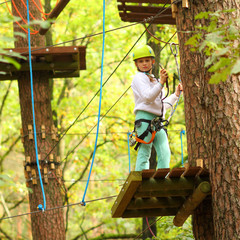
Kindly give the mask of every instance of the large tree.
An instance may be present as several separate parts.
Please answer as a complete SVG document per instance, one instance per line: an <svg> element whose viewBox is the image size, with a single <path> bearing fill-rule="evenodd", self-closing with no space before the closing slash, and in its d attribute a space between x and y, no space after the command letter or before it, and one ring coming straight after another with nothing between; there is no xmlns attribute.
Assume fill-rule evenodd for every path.
<svg viewBox="0 0 240 240"><path fill-rule="evenodd" d="M196 25L202 24L203 26L208 24L209 19L195 20L195 16L199 13L209 11L215 12L219 10L234 8L238 10L231 14L221 15L222 21L226 23L234 16L240 16L239 5L239 1L231 0L205 0L201 1L189 0L189 8L183 9L181 3L177 4L178 12L176 17L179 42L180 46L181 70L181 74L183 83L185 100L185 112L189 161L191 165L195 165L197 159L203 159L205 167L209 169L211 186L212 186L212 203L209 201L202 203L194 213L193 218L193 230L196 239L239 239L240 233L239 217L240 213L239 197L240 183L239 179L240 153L239 131L240 127L239 123L240 89L240 75L234 75L219 84L209 84L209 80L211 75L204 66L206 58L204 52L191 52L190 47L185 45L186 41L197 31Z"/></svg>
<svg viewBox="0 0 240 240"><path fill-rule="evenodd" d="M46 137L44 140L38 133L38 142L37 140L38 151L42 159L46 158L56 142L52 138L50 133L53 123L51 105L51 92L50 90L48 76L45 71L33 71L33 87L35 106L35 110L36 128L37 132L41 132L41 125L45 125ZM30 76L29 72L22 72L18 79L19 93L23 134L26 136L23 143L25 152L25 156L29 156L31 160L31 168L37 172L35 148L33 140L29 139L28 134L28 125L33 125L33 117L31 99L31 95ZM43 213L31 214L31 222L33 239L46 239L50 240L61 239L65 239L65 233L63 215L63 209L58 209L56 210L46 211ZM44 184L44 187L46 199L46 208L49 209L58 206L62 206L62 202L61 189L56 178L53 177L56 175L49 174L48 184ZM36 211L39 204L43 204L42 190L41 190L39 178L34 186L32 181L29 182L29 186L32 190L29 194L29 198L30 208L32 212ZM17 5L12 7L14 15L19 16L17 9L25 20L27 19L27 14L26 9L20 0L16 0L13 4ZM38 34L31 35L31 47L45 47L45 37ZM29 1L29 8L32 15L37 19L41 20L41 14L32 1ZM16 48L28 46L27 38L18 37L15 43ZM16 24L14 24L14 32L25 32ZM40 161L41 167L49 170L49 166ZM56 149L52 151L55 161L57 156ZM19 24L24 24L21 20ZM50 170L53 172L56 170ZM37 178L39 177L37 173Z"/></svg>

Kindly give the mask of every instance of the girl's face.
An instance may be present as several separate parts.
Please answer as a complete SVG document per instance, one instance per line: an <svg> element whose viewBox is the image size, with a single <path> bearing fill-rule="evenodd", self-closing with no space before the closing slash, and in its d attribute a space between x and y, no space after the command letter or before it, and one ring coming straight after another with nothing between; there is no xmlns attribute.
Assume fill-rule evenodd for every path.
<svg viewBox="0 0 240 240"><path fill-rule="evenodd" d="M155 61L152 57L142 57L144 58L140 58L135 61L135 64L138 69L143 72L147 72L151 70L152 69L152 65L156 62Z"/></svg>

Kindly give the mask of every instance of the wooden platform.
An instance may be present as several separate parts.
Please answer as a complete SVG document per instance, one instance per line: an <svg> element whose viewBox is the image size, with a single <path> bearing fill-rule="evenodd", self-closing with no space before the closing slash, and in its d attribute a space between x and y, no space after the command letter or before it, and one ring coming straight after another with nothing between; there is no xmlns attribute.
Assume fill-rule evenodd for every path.
<svg viewBox="0 0 240 240"><path fill-rule="evenodd" d="M37 48L33 48L31 53L32 57L32 65L33 71L47 71L50 78L75 77L79 77L79 71L86 69L86 46L67 46L65 47L61 47ZM0 80L12 80L17 79L21 72L29 71L28 52L28 48L16 48L14 49L4 49L10 52L16 52L20 53L28 59L24 60L16 57L13 58L21 64L21 67L18 71L13 64L0 63L0 71L5 71L7 75L0 75Z"/></svg>
<svg viewBox="0 0 240 240"><path fill-rule="evenodd" d="M177 168L170 170L171 169L147 170L140 172L135 171L131 172L123 186L112 208L112 218L118 218L120 217L125 218L147 217L156 216L175 216L188 199L192 197L195 190L200 184L202 185L206 184L209 188L209 177L207 171L200 167L190 167L188 168ZM205 195L210 193L208 188Z"/></svg>
<svg viewBox="0 0 240 240"><path fill-rule="evenodd" d="M119 15L120 15L122 21L127 22L142 22L143 20L148 18L154 16L159 13L162 12L159 16L160 17L155 18L151 23L158 24L167 24L176 25L176 21L172 16L172 12L171 8L172 7L168 8L171 4L171 0L121 0L117 0L118 4ZM164 9L162 6L164 6L165 5ZM164 4L167 3L167 5Z"/></svg>

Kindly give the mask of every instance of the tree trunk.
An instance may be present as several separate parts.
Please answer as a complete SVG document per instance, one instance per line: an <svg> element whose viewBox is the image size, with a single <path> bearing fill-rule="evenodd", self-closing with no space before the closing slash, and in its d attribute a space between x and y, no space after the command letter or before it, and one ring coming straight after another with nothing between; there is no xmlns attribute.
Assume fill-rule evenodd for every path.
<svg viewBox="0 0 240 240"><path fill-rule="evenodd" d="M41 134L37 134L37 138L38 152L45 161L41 161L39 161L43 172L44 167L48 172L48 184L44 184L44 187L46 199L46 210L57 206L62 206L62 198L60 189L61 189L55 176L57 171L50 169L50 165L46 161L49 161L49 157L45 160L46 157L56 143L56 141L52 139L51 132L51 128L53 124L51 105L51 98L48 76L44 71L35 71L33 74L33 87L35 106L36 129L37 133L41 132L41 125L45 125L46 133L46 139L41 138ZM33 181L29 181L29 186L32 190L29 194L30 212L36 211L39 204L43 204L42 192L39 180L38 172L36 164L36 158L34 140L28 138L28 125L33 125L33 120L31 99L30 72L22 72L22 73L18 80L20 104L21 108L22 128L23 128L25 156L30 156L31 164L31 169L35 169L37 176L37 184L33 185ZM33 240L46 239L51 240L60 239L65 239L65 235L63 213L63 209L57 209L31 215L31 221ZM45 46L44 41L45 41L44 36L37 35L31 35L31 47L41 47ZM27 19L27 15L26 10L20 0L15 0L14 2L17 8L25 20ZM40 19L42 16L32 1L29 1L29 7L32 14L36 19ZM14 47L27 47L28 43L27 38L18 37ZM21 28L18 25L14 24L14 32L23 32ZM18 16L17 10L13 6L13 14ZM55 148L52 152L56 163L56 152Z"/></svg>
<svg viewBox="0 0 240 240"><path fill-rule="evenodd" d="M193 228L195 239L228 239L235 240L239 239L240 233L240 226L239 217L240 213L239 196L240 183L239 178L240 169L239 167L240 161L239 123L240 89L240 76L234 76L230 78L225 82L215 85L208 85L210 75L204 67L206 57L202 53L190 51L190 47L185 46L185 42L191 37L194 32L190 33L185 31L194 31L197 24L199 24L199 20L195 20L194 16L201 12L210 11L214 12L217 10L237 8L235 0L221 0L223 1L211 0L195 1L191 0L188 9L182 9L181 3L177 4L178 9L177 18L177 27L180 46L181 74L184 89L185 109L188 150L189 161L191 165L195 165L196 159L200 158L204 160L204 164L209 170L212 189L212 202L206 201L199 206L194 213L193 218ZM203 26L207 20L201 20Z"/></svg>

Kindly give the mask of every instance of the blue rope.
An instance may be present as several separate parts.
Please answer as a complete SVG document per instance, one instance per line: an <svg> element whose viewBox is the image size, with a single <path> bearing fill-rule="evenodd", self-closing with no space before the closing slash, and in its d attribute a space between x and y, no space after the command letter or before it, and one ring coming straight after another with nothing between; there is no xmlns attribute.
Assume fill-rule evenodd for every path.
<svg viewBox="0 0 240 240"><path fill-rule="evenodd" d="M31 89L32 108L33 119L33 123L34 139L35 147L36 159L38 171L40 182L43 198L43 202L44 206L43 209L41 204L38 205L38 209L44 211L46 208L46 202L44 190L41 174L39 163L38 155L37 142L36 130L35 117L34 102L33 83L32 65L31 58L31 45L30 30L30 26L29 21L30 23L29 10L29 1L27 0L27 13L28 31L28 40L29 58L30 77Z"/></svg>
<svg viewBox="0 0 240 240"><path fill-rule="evenodd" d="M128 145L128 150L129 164L129 174L131 171L131 165L130 152L130 144L129 137L131 133L129 132L127 133Z"/></svg>
<svg viewBox="0 0 240 240"><path fill-rule="evenodd" d="M184 166L183 152L183 144L182 135L184 134L185 136L185 130L181 130L180 134L181 140L181 154L182 162L182 166Z"/></svg>
<svg viewBox="0 0 240 240"><path fill-rule="evenodd" d="M91 174L94 161L96 152L98 137L100 121L101 109L102 90L103 74L103 66L104 58L105 40L105 0L103 0L103 29L102 46L102 51L101 68L101 73L100 90L99 105L98 116L97 129L95 143L93 155L92 160L88 177L85 189L81 203L81 205L86 206L85 199L86 194L90 179Z"/></svg>

